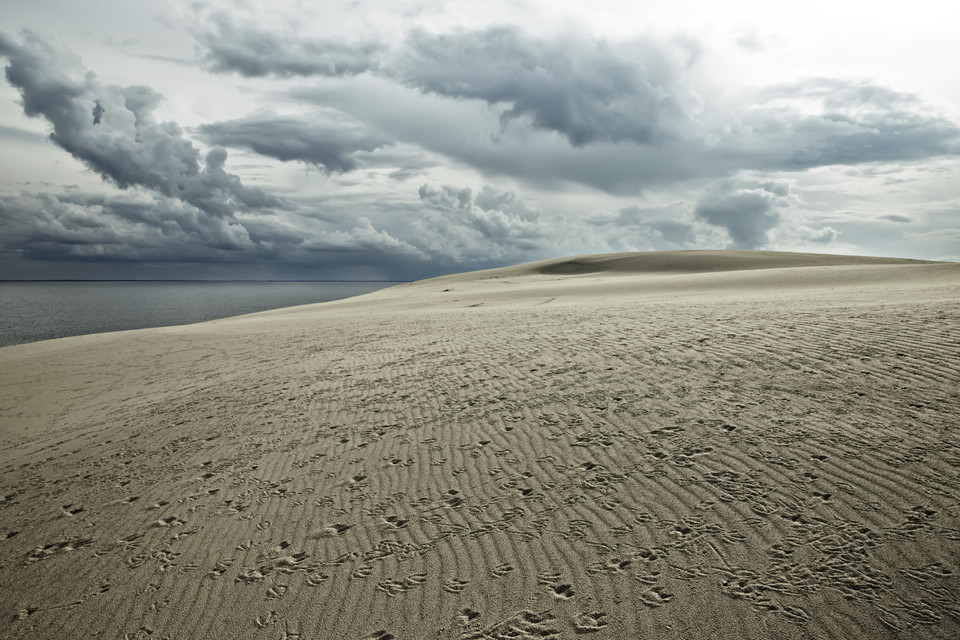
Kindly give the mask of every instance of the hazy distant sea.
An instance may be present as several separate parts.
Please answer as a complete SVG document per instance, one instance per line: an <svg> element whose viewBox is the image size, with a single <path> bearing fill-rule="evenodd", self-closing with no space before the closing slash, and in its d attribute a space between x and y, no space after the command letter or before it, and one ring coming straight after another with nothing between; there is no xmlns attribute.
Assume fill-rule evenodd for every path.
<svg viewBox="0 0 960 640"><path fill-rule="evenodd" d="M61 281L57 282L0 282L0 347L61 337L122 330L186 324L279 308L340 299L367 293L398 284L393 282L190 282L144 281L130 282Z"/></svg>

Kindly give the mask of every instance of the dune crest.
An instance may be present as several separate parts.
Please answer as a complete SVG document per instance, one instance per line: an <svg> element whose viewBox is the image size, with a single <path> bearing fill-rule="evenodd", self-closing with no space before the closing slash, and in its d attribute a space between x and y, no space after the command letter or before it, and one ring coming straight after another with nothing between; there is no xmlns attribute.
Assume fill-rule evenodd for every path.
<svg viewBox="0 0 960 640"><path fill-rule="evenodd" d="M948 638L960 635L960 432L960 265L862 258L688 253L581 257L411 283L352 299L193 325L70 338L0 350L0 635L13 638L115 637L404 639L665 638Z"/></svg>
<svg viewBox="0 0 960 640"><path fill-rule="evenodd" d="M492 277L506 277L526 275L588 275L604 273L660 274L672 273L685 274L764 269L868 265L901 265L944 264L929 261L895 258L767 251L727 250L687 250L683 251L663 251L593 254L538 261L514 266L449 276L462 281Z"/></svg>

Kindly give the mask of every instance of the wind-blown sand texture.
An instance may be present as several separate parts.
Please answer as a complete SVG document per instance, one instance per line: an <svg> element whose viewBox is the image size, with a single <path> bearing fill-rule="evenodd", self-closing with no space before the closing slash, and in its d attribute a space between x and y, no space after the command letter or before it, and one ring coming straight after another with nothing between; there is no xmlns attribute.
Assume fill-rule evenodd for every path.
<svg viewBox="0 0 960 640"><path fill-rule="evenodd" d="M194 325L79 337L0 349L0 635L13 638L501 639L506 638L957 638L960 627L960 264L757 252L679 252L582 257L422 281L347 300Z"/></svg>

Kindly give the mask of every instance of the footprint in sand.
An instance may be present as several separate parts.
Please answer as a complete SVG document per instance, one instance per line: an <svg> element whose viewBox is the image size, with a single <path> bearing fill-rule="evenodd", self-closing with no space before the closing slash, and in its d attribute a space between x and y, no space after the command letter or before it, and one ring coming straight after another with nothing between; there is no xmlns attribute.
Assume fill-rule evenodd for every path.
<svg viewBox="0 0 960 640"><path fill-rule="evenodd" d="M492 576L498 578L505 576L516 569L513 566L507 563L502 563L493 568L491 571Z"/></svg>
<svg viewBox="0 0 960 640"><path fill-rule="evenodd" d="M356 568L350 575L351 578L358 579L363 579L369 577L373 571L373 567L369 565L363 565Z"/></svg>
<svg viewBox="0 0 960 640"><path fill-rule="evenodd" d="M551 594L556 598L565 600L574 597L575 593L572 588L572 585L568 584L558 584L550 587Z"/></svg>
<svg viewBox="0 0 960 640"><path fill-rule="evenodd" d="M275 611L270 611L269 613L255 617L255 625L259 628L267 628L277 623L280 619L278 613Z"/></svg>
<svg viewBox="0 0 960 640"><path fill-rule="evenodd" d="M587 572L594 575L603 574L614 574L624 572L632 563L630 559L611 558L606 561L598 561L590 564L587 568Z"/></svg>
<svg viewBox="0 0 960 640"><path fill-rule="evenodd" d="M472 609L468 608L463 608L461 612L457 619L458 624L466 626L478 619L481 615L480 613Z"/></svg>
<svg viewBox="0 0 960 640"><path fill-rule="evenodd" d="M394 515L390 515L383 519L385 524L397 529L405 528L409 521Z"/></svg>
<svg viewBox="0 0 960 640"><path fill-rule="evenodd" d="M287 592L289 587L287 585L277 584L268 589L266 593L266 597L272 599L278 599L283 597Z"/></svg>
<svg viewBox="0 0 960 640"><path fill-rule="evenodd" d="M187 522L175 516L171 516L156 521L151 524L151 527L160 528L182 526Z"/></svg>
<svg viewBox="0 0 960 640"><path fill-rule="evenodd" d="M229 560L220 561L207 573L207 577L211 579L220 579L233 563L235 559L227 559Z"/></svg>
<svg viewBox="0 0 960 640"><path fill-rule="evenodd" d="M667 603L673 598L673 594L669 593L662 586L654 586L640 594L640 599L642 603L649 607L654 608L662 606Z"/></svg>
<svg viewBox="0 0 960 640"><path fill-rule="evenodd" d="M379 630L367 635L360 640L395 640L395 636L385 630Z"/></svg>
<svg viewBox="0 0 960 640"><path fill-rule="evenodd" d="M560 573L552 572L542 572L537 575L538 584L543 585L552 585L559 581L562 576Z"/></svg>
<svg viewBox="0 0 960 640"><path fill-rule="evenodd" d="M318 572L311 575L307 577L306 582L309 586L318 586L324 582L329 579L330 575Z"/></svg>
<svg viewBox="0 0 960 640"><path fill-rule="evenodd" d="M554 626L555 617L548 612L534 612L527 610L522 610L512 614L507 617L482 628L467 630L460 636L462 640L486 640L494 638L515 638L519 640L532 640L536 638L561 638L561 631Z"/></svg>
<svg viewBox="0 0 960 640"><path fill-rule="evenodd" d="M242 572L235 578L235 582L252 583L258 583L263 581L266 576L259 568L248 568Z"/></svg>
<svg viewBox="0 0 960 640"><path fill-rule="evenodd" d="M444 582L443 589L449 593L454 594L458 594L464 591L469 582L455 578L450 578Z"/></svg>
<svg viewBox="0 0 960 640"><path fill-rule="evenodd" d="M580 634L597 632L608 626L607 613L600 611L598 612L583 612L576 615L573 620L573 626L576 633Z"/></svg>
<svg viewBox="0 0 960 640"><path fill-rule="evenodd" d="M353 526L341 523L334 523L324 527L310 536L313 539L318 539L342 535Z"/></svg>

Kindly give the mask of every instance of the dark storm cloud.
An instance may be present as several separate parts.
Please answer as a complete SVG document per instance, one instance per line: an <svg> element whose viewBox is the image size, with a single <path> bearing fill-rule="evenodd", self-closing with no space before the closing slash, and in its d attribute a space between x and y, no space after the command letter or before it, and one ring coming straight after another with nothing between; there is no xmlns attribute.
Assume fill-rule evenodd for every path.
<svg viewBox="0 0 960 640"><path fill-rule="evenodd" d="M776 228L780 224L781 211L789 205L789 187L785 184L772 181L758 181L724 180L714 185L704 193L696 204L695 213L696 217L712 225L725 229L731 238L730 248L739 249L757 249L769 244L768 232Z"/></svg>
<svg viewBox="0 0 960 640"><path fill-rule="evenodd" d="M213 68L257 75L354 76L350 80L291 90L291 95L343 110L392 137L466 163L488 174L512 176L548 189L570 181L618 194L638 193L650 187L698 178L725 178L743 171L794 171L823 166L912 161L960 153L960 125L929 110L918 97L866 82L818 78L766 88L714 103L699 92L691 69L702 55L700 42L687 36L664 40L643 37L613 42L572 35L537 37L518 27L494 27L437 34L414 28L392 49L304 39L269 32L257 26L239 26L220 15L198 37ZM250 63L224 52L265 50ZM322 64L328 48L346 61L338 65ZM316 52L317 68L310 68L308 50ZM490 115L499 118L499 130L490 130Z"/></svg>
<svg viewBox="0 0 960 640"><path fill-rule="evenodd" d="M81 193L0 196L0 253L18 254L22 260L173 264L179 263L268 264L279 272L298 268L299 277L309 276L307 269L338 269L345 266L370 268L373 279L392 273L399 278L422 275L427 254L415 246L377 227L365 216L352 217L342 211L337 225L274 215L238 215L235 219L212 216L181 200L133 192L115 197ZM313 274L322 278L322 270Z"/></svg>
<svg viewBox="0 0 960 640"><path fill-rule="evenodd" d="M327 173L343 173L357 169L360 165L357 155L364 152L368 153L393 144L391 140L370 130L365 126L330 113L324 113L309 117L296 117L282 116L270 113L260 113L243 118L201 125L198 130L206 141L218 145L243 148L284 161L300 161L320 167Z"/></svg>
<svg viewBox="0 0 960 640"><path fill-rule="evenodd" d="M476 99L501 109L501 121L527 120L536 128L561 134L573 147L600 142L655 143L672 136L700 99L679 77L684 65L695 61L701 49L696 41L678 37L668 46L644 38L616 44L569 35L547 39L534 37L515 27L497 27L439 35L420 30L411 31L402 45L388 56L384 47L370 43L351 44L328 40L308 40L270 32L252 25L239 26L223 15L215 15L204 29L195 32L210 70L254 76L346 76L368 72L393 79L423 92L458 99Z"/></svg>
<svg viewBox="0 0 960 640"><path fill-rule="evenodd" d="M6 79L21 92L24 114L44 118L53 126L51 140L103 177L122 188L141 186L168 197L179 199L213 215L230 217L235 211L280 206L280 201L259 189L244 186L238 177L225 171L226 151L215 147L201 160L199 152L183 134L175 122L157 122L151 113L163 97L146 87L104 87L98 83L94 74L86 70L75 55L29 31L23 31L20 41L0 32L0 55L7 57Z"/></svg>
<svg viewBox="0 0 960 640"><path fill-rule="evenodd" d="M150 259L214 259L218 256L251 249L253 244L242 226L225 218L210 216L190 205L174 199L114 198L82 194L60 195L45 194L37 196L23 195L0 198L0 225L3 248L19 251L27 257L37 259L137 260Z"/></svg>
<svg viewBox="0 0 960 640"><path fill-rule="evenodd" d="M615 45L568 35L551 39L535 38L514 27L499 27L436 36L420 29L411 32L399 56L390 61L389 73L404 83L421 91L458 99L479 99L490 105L504 105L502 121L528 119L535 128L557 132L576 147L599 142L630 142L649 145L671 137L695 101L679 80L680 67L666 49L652 42L640 39Z"/></svg>
<svg viewBox="0 0 960 640"><path fill-rule="evenodd" d="M194 30L194 36L206 49L204 61L209 70L220 72L235 72L247 77L258 77L272 75L281 77L300 76L339 76L359 74L377 68L385 46L375 42L353 43L321 39L306 40L269 32L251 25L238 25L225 13L215 13L208 18L208 23Z"/></svg>

